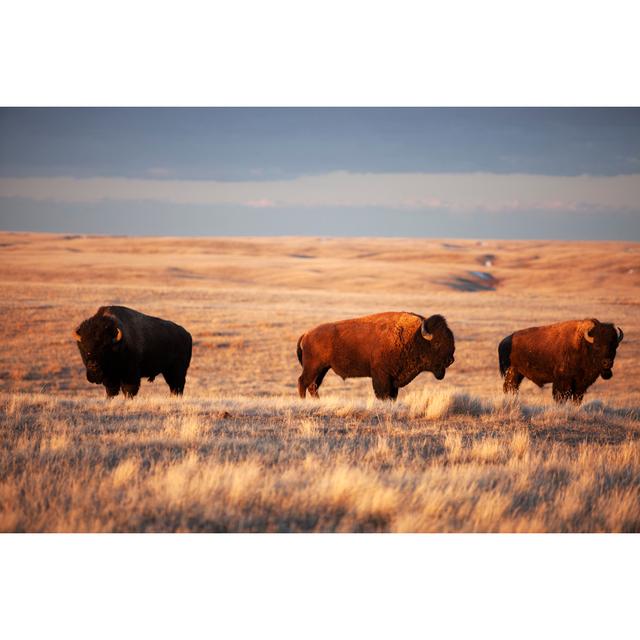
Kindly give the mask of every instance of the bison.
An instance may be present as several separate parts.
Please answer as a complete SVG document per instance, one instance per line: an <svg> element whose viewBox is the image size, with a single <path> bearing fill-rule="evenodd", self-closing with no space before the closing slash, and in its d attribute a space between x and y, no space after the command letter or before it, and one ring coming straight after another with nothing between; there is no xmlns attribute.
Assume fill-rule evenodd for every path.
<svg viewBox="0 0 640 640"><path fill-rule="evenodd" d="M501 341L498 348L500 373L504 379L503 392L516 393L523 379L528 378L540 387L552 382L553 399L561 403L571 398L577 405L581 402L586 391L600 376L606 380L611 379L616 350L624 335L622 330L609 323L603 323L595 319L567 321L545 326L523 329L508 336Z"/></svg>
<svg viewBox="0 0 640 640"><path fill-rule="evenodd" d="M408 384L422 371L431 371L438 380L443 380L446 370L454 361L454 337L443 316L437 315L426 318L417 314L405 312L387 312L320 325L301 336L297 344L297 357L304 369L298 380L299 395L304 399L307 389L312 397L318 397L318 389L330 368L342 378L371 377L375 395L379 398L395 400L398 394L398 389Z"/></svg>
<svg viewBox="0 0 640 640"><path fill-rule="evenodd" d="M132 309L120 306L104 306L99 308L95 315L83 321L75 330L74 334L86 371L87 380L92 383L104 385L108 397L117 396L121 388L126 397L133 397L137 394L143 377L151 381L161 372L173 395L182 395L192 352L192 337L184 328L170 321L146 315Z"/></svg>

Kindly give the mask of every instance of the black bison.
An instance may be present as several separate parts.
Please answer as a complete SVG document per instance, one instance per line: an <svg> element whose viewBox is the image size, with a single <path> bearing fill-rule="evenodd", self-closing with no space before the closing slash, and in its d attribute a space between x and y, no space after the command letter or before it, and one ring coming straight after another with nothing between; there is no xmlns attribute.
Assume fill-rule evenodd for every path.
<svg viewBox="0 0 640 640"><path fill-rule="evenodd" d="M436 315L426 318L416 314L404 312L388 312L320 325L304 334L298 340L297 355L303 370L298 380L299 395L304 399L307 389L312 397L318 397L318 389L330 368L343 379L357 377L371 377L375 394L380 399L396 399L400 388L408 384L422 371L431 371L438 380L444 379L446 369L454 362L454 337L443 316Z"/></svg>
<svg viewBox="0 0 640 640"><path fill-rule="evenodd" d="M152 381L161 372L172 394L182 395L192 352L192 337L184 328L172 322L147 315L122 306L104 306L99 308L95 315L83 321L75 330L74 334L86 371L87 381L96 384L104 384L108 397L117 396L121 388L126 397L133 397L138 393L141 377Z"/></svg>
<svg viewBox="0 0 640 640"><path fill-rule="evenodd" d="M604 380L611 379L616 350L624 335L621 329L616 329L613 324L601 323L596 318L562 322L546 326L529 328L517 331L503 339L498 347L500 372L504 379L504 392L516 393L524 377L541 387L551 382L553 397L558 403L571 399L577 404L581 402L586 391L600 375Z"/></svg>

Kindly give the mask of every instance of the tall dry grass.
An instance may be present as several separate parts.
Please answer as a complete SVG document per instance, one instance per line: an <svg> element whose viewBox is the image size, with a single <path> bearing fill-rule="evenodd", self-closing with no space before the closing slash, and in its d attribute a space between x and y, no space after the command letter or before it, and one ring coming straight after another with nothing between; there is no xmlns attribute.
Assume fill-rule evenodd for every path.
<svg viewBox="0 0 640 640"><path fill-rule="evenodd" d="M155 396L135 402L61 399L41 395L3 394L0 399L0 528L4 531L399 531L640 531L640 410L589 406L580 409L476 398L450 391L438 393L427 401L419 392L396 404L332 396L315 403L286 398L221 398L180 401Z"/></svg>

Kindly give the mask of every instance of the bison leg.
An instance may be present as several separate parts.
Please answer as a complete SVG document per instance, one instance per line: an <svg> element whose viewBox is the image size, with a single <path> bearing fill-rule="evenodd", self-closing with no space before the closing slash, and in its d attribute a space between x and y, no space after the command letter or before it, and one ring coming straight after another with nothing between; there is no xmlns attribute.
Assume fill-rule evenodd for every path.
<svg viewBox="0 0 640 640"><path fill-rule="evenodd" d="M308 385L307 389L311 397L315 398L319 398L318 390L323 381L324 378L330 367L326 367L321 369L317 372L313 381L310 385Z"/></svg>
<svg viewBox="0 0 640 640"><path fill-rule="evenodd" d="M140 380L138 379L137 381L122 383L122 390L124 395L128 398L132 398L136 396L139 390L140 386Z"/></svg>
<svg viewBox="0 0 640 640"><path fill-rule="evenodd" d="M182 395L184 391L184 387L186 383L186 372L164 372L162 374L170 389L171 394L178 396Z"/></svg>
<svg viewBox="0 0 640 640"><path fill-rule="evenodd" d="M574 383L572 386L572 392L571 399L576 405L580 405L583 399L586 389L583 384L578 386Z"/></svg>
<svg viewBox="0 0 640 640"><path fill-rule="evenodd" d="M111 398L117 396L120 391L120 383L106 382L104 384L106 392L107 398Z"/></svg>
<svg viewBox="0 0 640 640"><path fill-rule="evenodd" d="M318 396L317 390L328 370L328 367L326 370L322 368L318 369L305 367L302 373L298 379L298 391L301 398L305 398L307 389L311 396L317 398Z"/></svg>
<svg viewBox="0 0 640 640"><path fill-rule="evenodd" d="M504 393L517 393L524 376L518 372L515 368L509 367L506 372L504 381L503 388Z"/></svg>
<svg viewBox="0 0 640 640"><path fill-rule="evenodd" d="M178 384L174 386L170 386L170 393L173 395L178 396L182 396L184 391L184 387L187 380L183 380L181 384Z"/></svg>
<svg viewBox="0 0 640 640"><path fill-rule="evenodd" d="M304 399L306 396L306 392L307 386L304 380L304 378L302 374L298 379L298 384L297 382L299 396Z"/></svg>
<svg viewBox="0 0 640 640"><path fill-rule="evenodd" d="M397 398L398 390L393 383L390 377L382 374L372 376L372 382L375 395L378 399L387 400L394 400Z"/></svg>
<svg viewBox="0 0 640 640"><path fill-rule="evenodd" d="M553 398L556 402L561 403L566 402L572 395L571 386L563 382L554 382L552 388L552 394Z"/></svg>
<svg viewBox="0 0 640 640"><path fill-rule="evenodd" d="M330 368L331 367L325 367L318 372L312 385L315 386L315 390L316 394L315 397L318 397L317 391L321 385L326 375Z"/></svg>
<svg viewBox="0 0 640 640"><path fill-rule="evenodd" d="M170 393L176 396L182 396L184 391L184 387L186 383L186 379L182 379L181 381L173 381L169 383Z"/></svg>

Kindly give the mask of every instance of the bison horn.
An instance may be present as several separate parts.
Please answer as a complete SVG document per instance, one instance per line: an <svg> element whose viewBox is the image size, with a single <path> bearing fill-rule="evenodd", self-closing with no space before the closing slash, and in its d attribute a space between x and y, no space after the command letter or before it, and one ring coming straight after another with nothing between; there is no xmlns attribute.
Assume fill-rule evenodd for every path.
<svg viewBox="0 0 640 640"><path fill-rule="evenodd" d="M583 334L586 341L592 344L594 343L594 337L590 335L590 331L595 327L595 325L593 321L586 321L585 326L584 332Z"/></svg>
<svg viewBox="0 0 640 640"><path fill-rule="evenodd" d="M620 327L616 327L618 331L618 344L623 340L624 334L621 328Z"/></svg>
<svg viewBox="0 0 640 640"><path fill-rule="evenodd" d="M422 321L421 331L423 338L427 340L427 341L431 341L433 338L433 334L429 333L426 328L426 319Z"/></svg>
<svg viewBox="0 0 640 640"><path fill-rule="evenodd" d="M122 338L122 332L120 328L118 326L116 335L113 340L114 343L119 342Z"/></svg>
<svg viewBox="0 0 640 640"><path fill-rule="evenodd" d="M81 337L77 330L74 330L73 335L74 339L79 342L81 341Z"/></svg>

